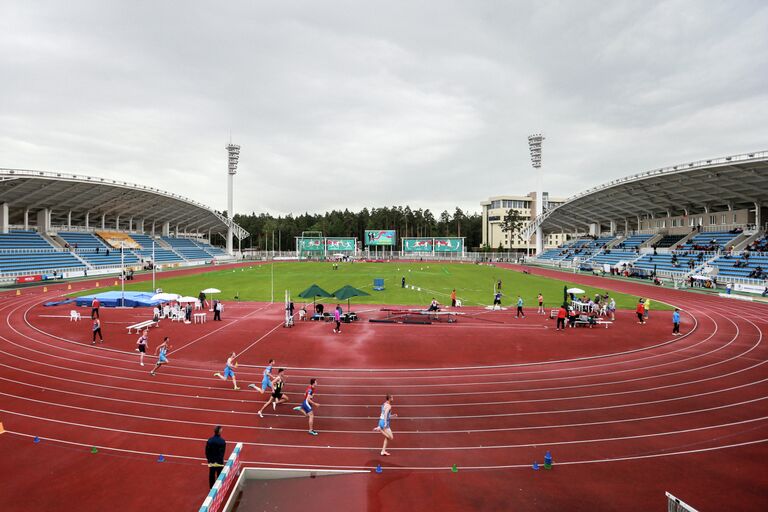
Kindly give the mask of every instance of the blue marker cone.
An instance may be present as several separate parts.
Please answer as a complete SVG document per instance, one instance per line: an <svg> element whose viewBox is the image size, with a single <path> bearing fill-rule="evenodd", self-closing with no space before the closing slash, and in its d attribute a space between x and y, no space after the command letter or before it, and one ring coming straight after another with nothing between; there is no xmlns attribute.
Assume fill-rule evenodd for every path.
<svg viewBox="0 0 768 512"><path fill-rule="evenodd" d="M381 474L383 471L383 470L380 464L378 464L375 469L375 471L377 474Z"/></svg>
<svg viewBox="0 0 768 512"><path fill-rule="evenodd" d="M162 454L158 456L157 462L159 462L160 463L165 461L165 459L163 455Z"/></svg>
<svg viewBox="0 0 768 512"><path fill-rule="evenodd" d="M546 451L544 458L544 468L548 470L552 468L552 457L550 451Z"/></svg>
<svg viewBox="0 0 768 512"><path fill-rule="evenodd" d="M538 464L537 461L535 461L532 466L533 471L534 470L538 470L540 469Z"/></svg>
<svg viewBox="0 0 768 512"><path fill-rule="evenodd" d="M33 440L34 443L38 443L40 442L40 438L37 436L35 436Z"/></svg>

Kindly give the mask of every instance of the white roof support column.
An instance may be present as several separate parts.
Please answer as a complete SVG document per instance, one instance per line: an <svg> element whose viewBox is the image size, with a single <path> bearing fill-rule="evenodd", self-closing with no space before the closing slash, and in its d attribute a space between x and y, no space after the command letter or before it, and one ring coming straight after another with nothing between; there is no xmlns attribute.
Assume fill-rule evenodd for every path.
<svg viewBox="0 0 768 512"><path fill-rule="evenodd" d="M50 226L51 212L47 207L37 211L36 217L37 219L37 228L38 232L42 233L46 233L50 230Z"/></svg>
<svg viewBox="0 0 768 512"><path fill-rule="evenodd" d="M101 219L101 230L106 229L106 218L105 220L106 214L102 214Z"/></svg>
<svg viewBox="0 0 768 512"><path fill-rule="evenodd" d="M86 211L85 216L85 228L88 229L89 227L89 220L90 212Z"/></svg>
<svg viewBox="0 0 768 512"><path fill-rule="evenodd" d="M162 236L164 236L166 237L170 235L170 223L166 221L166 222L163 223L162 228Z"/></svg>
<svg viewBox="0 0 768 512"><path fill-rule="evenodd" d="M28 207L27 206L24 210L24 229L27 230L29 229L29 211L30 211Z"/></svg>
<svg viewBox="0 0 768 512"><path fill-rule="evenodd" d="M9 232L9 210L7 202L3 202L0 206L0 232L4 234Z"/></svg>
<svg viewBox="0 0 768 512"><path fill-rule="evenodd" d="M117 214L115 220L115 229L119 231L120 229L120 216L121 215Z"/></svg>
<svg viewBox="0 0 768 512"><path fill-rule="evenodd" d="M72 211L70 210L68 211L67 220L67 229L70 230L71 230L71 225Z"/></svg>

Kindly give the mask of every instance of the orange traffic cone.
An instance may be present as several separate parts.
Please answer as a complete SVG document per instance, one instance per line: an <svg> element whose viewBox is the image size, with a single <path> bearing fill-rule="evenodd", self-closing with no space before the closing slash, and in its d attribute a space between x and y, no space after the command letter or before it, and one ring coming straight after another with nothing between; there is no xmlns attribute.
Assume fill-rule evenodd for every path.
<svg viewBox="0 0 768 512"><path fill-rule="evenodd" d="M21 290L17 289L16 291L16 295L19 296L21 295Z"/></svg>

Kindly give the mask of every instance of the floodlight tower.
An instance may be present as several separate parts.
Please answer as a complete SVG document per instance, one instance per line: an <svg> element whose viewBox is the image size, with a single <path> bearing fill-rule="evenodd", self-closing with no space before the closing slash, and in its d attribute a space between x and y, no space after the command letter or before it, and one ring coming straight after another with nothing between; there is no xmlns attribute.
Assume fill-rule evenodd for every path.
<svg viewBox="0 0 768 512"><path fill-rule="evenodd" d="M533 134L528 137L528 140L532 165L534 169L540 170L542 159L542 145L544 138L541 134ZM543 195L541 171L536 174L536 219L543 214ZM541 225L539 224L536 229L536 234L535 247L537 256L543 252L543 239Z"/></svg>
<svg viewBox="0 0 768 512"><path fill-rule="evenodd" d="M226 146L228 153L228 196L227 200L228 208L227 212L228 218L232 222L234 214L233 205L233 184L234 176L236 173L240 155L240 146L231 143ZM226 247L227 253L231 255L233 252L233 231L231 227L227 230L227 236Z"/></svg>

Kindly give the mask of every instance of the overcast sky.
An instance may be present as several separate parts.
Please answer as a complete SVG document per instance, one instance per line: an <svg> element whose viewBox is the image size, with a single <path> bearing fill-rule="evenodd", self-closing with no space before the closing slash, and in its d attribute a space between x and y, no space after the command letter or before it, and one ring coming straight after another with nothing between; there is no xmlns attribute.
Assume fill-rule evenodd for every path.
<svg viewBox="0 0 768 512"><path fill-rule="evenodd" d="M123 179L176 192L219 209L226 209L226 145L230 134L243 147L235 194L235 212L295 213L389 205L480 211L479 202L493 195L524 194L536 188L526 140L529 133L544 132L544 188L556 196L567 196L617 177L692 160L768 149L768 1L567 1L556 2L404 1L133 1L66 1L0 2L0 167L56 170Z"/></svg>

